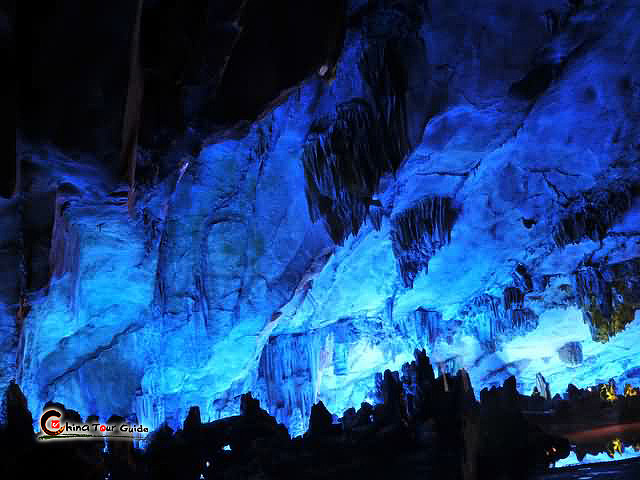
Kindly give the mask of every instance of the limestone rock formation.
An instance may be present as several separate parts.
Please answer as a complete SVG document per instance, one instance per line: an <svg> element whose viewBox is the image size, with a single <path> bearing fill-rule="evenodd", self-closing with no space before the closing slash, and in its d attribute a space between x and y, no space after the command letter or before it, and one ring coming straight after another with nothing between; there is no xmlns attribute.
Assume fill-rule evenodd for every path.
<svg viewBox="0 0 640 480"><path fill-rule="evenodd" d="M454 375L442 374L436 379L425 350L415 352L415 360L402 366L403 377L396 371L385 370L378 385L379 402L372 406L364 402L357 412L350 407L338 421L320 401L312 406L308 432L291 440L284 425L279 425L249 392L241 396L241 414L209 422L201 422L199 408L191 407L183 428L174 432L165 422L145 438L144 450L133 447L132 440L110 438L94 440L68 438L63 442L44 432L38 432L38 441L34 440L32 426L19 420L29 413L22 401L9 411L10 432L0 432L16 434L13 442L4 441L3 450L10 454L2 466L10 471L31 458L33 472L43 474L53 458L82 472L87 479L107 478L122 479L134 476L151 480L175 478L181 476L209 478L298 478L302 476L323 479L386 476L401 469L405 477L418 478L427 475L456 480L470 480L478 478L525 477L535 471L543 471L552 463L569 455L568 440L544 432L521 414L515 380L512 376L502 387L482 390L480 403L476 400L469 376L464 369ZM48 407L56 406L64 423L82 424L82 416L61 404L50 402ZM19 386L12 384L7 393L9 399L21 398ZM121 416L110 416L107 425L127 424ZM99 417L91 416L87 420L99 423ZM104 442L107 448L95 448Z"/></svg>
<svg viewBox="0 0 640 480"><path fill-rule="evenodd" d="M558 350L558 354L561 360L571 366L576 366L580 365L583 361L583 353L581 343L577 342L569 342L564 345Z"/></svg>
<svg viewBox="0 0 640 480"><path fill-rule="evenodd" d="M539 394L615 380L620 386L640 379L640 284L639 37L640 9L634 1L497 1L493 2L393 0L270 1L118 2L52 2L31 12L25 25L26 68L14 68L19 88L16 129L16 160L2 164L0 210L0 388L16 379L33 413L53 398L83 415L118 416L177 431L197 404L202 425L241 414L243 393L250 391L268 413L298 435L307 429L313 405L321 401L331 413L376 402L375 372L398 371L403 375L381 380L394 403L401 383L408 412L441 407L459 391L462 367L477 390L501 386L514 375L521 391L532 392L538 371L546 375ZM15 51L15 9L1 6L0 41L7 52ZM582 342L582 362L569 369L557 353L568 342ZM442 373L442 398L427 401L431 363ZM402 417L395 402L391 412L351 412L348 422L363 426L367 416ZM426 444L434 428L425 418L417 433ZM158 459L172 434L158 433ZM424 347L426 353L401 370Z"/></svg>

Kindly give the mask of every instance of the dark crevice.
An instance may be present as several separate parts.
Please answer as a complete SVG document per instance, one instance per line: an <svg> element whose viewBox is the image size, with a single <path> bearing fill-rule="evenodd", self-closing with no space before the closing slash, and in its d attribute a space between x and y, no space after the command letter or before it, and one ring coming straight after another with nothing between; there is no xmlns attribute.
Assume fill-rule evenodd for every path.
<svg viewBox="0 0 640 480"><path fill-rule="evenodd" d="M95 360L103 353L113 348L119 341L121 337L125 337L129 334L139 330L143 326L135 323L128 326L122 331L115 334L109 342L108 344L99 346L93 351L77 359L73 364L51 380L46 384L42 386L42 391L47 392L49 388L58 383L60 379L80 369L89 362ZM43 399L47 397L47 395L43 395Z"/></svg>
<svg viewBox="0 0 640 480"><path fill-rule="evenodd" d="M514 96L526 100L533 100L546 90L551 84L554 77L554 66L549 64L543 64L535 67L530 71L520 80L516 82L509 88L509 93Z"/></svg>

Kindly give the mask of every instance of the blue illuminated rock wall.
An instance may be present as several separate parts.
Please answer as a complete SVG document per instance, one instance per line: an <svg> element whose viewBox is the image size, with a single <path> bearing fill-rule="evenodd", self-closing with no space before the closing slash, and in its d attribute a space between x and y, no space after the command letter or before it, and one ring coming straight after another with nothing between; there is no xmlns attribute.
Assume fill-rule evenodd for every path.
<svg viewBox="0 0 640 480"><path fill-rule="evenodd" d="M376 366L384 367L393 366L397 368L412 357L410 352L419 346L431 345L429 339L437 336L439 313L419 309L415 314L399 320L383 316L347 318L341 319L333 324L303 333L283 334L272 336L264 348L259 365L259 374L256 392L279 421L289 425L291 434L302 434L306 429L312 405L321 400L327 407L339 411L350 405L358 405L363 401L373 402L374 398Z"/></svg>
<svg viewBox="0 0 640 480"><path fill-rule="evenodd" d="M16 200L2 202L0 314L2 383L16 376L34 412L52 398L86 415L120 414L156 428L165 419L175 428L193 405L199 405L204 421L238 412L240 393L252 390L272 414L296 433L304 430L312 403L322 400L334 413L373 397L376 372L397 368L422 346L442 371L466 367L476 387L499 383L510 373L521 374L524 388L532 387L540 370L556 390L563 381L584 381L608 373L621 378L640 366L633 352L605 357L617 370L606 370L594 352L606 352L584 335L585 325L575 306L588 310L592 296L612 312L622 304L632 318L638 308L638 270L609 267L639 258L640 102L640 7L632 2L587 2L577 11L563 2L492 2L472 7L462 2L354 3L348 7L349 24L334 79L311 76L239 136L214 139L195 153L186 148L188 132L163 153L161 174L138 185L134 215L128 211L126 184L116 184L93 161L50 147L17 140L17 152L34 172L23 197L47 194L51 212L49 254L43 256L52 278L28 293L28 310L17 316L21 298L12 281L21 269L21 216ZM569 341L584 342L584 361L573 370L556 370L557 349ZM553 335L554 322L573 326L550 351L539 340ZM582 273L611 271L615 274L602 289ZM637 319L620 337L626 346L637 333ZM621 280L627 290L622 300L610 297Z"/></svg>

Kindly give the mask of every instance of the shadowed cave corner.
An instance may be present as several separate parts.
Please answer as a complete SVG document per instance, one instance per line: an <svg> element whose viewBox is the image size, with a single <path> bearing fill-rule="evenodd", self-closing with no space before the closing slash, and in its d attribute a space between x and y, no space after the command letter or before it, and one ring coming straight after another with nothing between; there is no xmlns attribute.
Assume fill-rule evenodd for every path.
<svg viewBox="0 0 640 480"><path fill-rule="evenodd" d="M286 429L264 410L250 392L241 396L239 415L203 423L198 406L191 407L182 427L174 432L165 422L140 443L125 439L103 438L59 441L52 435L33 431L32 414L18 385L12 381L4 394L3 407L7 422L1 429L2 450L9 453L3 467L9 470L27 463L33 475L46 474L53 464L82 474L76 478L94 479L259 478L376 478L402 471L403 478L441 478L452 479L524 478L544 472L548 466L569 455L570 445L567 439L547 433L524 416L533 412L543 413L550 400L539 395L525 396L517 393L515 377L511 377L500 387L482 390L477 401L467 372L463 368L454 375L444 373L436 377L425 351L416 350L414 360L403 365L400 373L387 370L376 378L376 403L347 409L341 419L330 413L321 401L312 406L308 430L302 436L291 438ZM60 425L82 422L81 415L59 403L47 402L42 412L55 408L62 413ZM639 396L624 407L626 414L640 418ZM558 414L575 406L569 401L552 399ZM123 422L125 418L112 415L105 423L112 424ZM97 416L89 416L85 423L102 422Z"/></svg>

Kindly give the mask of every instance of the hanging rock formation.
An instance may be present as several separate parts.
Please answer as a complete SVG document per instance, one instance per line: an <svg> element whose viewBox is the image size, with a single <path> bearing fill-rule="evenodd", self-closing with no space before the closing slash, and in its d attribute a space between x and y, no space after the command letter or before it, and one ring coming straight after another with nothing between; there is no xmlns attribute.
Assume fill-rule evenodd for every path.
<svg viewBox="0 0 640 480"><path fill-rule="evenodd" d="M602 269L589 265L581 267L576 273L575 279L578 303L582 308L584 312L585 321L589 323L594 340L605 342L612 336L621 331L634 319L634 313L640 304L640 284L638 277L640 270L640 260L636 258L628 261L608 265Z"/></svg>
<svg viewBox="0 0 640 480"><path fill-rule="evenodd" d="M428 272L428 265L430 258L434 256L438 250L448 244L451 238L451 231L457 215L457 211L452 205L452 199L447 197L443 198L425 198L420 203L400 213L392 219L393 226L391 234L394 254L398 261L401 276L406 287L412 287L416 276L421 270Z"/></svg>
<svg viewBox="0 0 640 480"><path fill-rule="evenodd" d="M466 403L468 381L456 371L463 367L477 390L501 385L514 374L521 390L531 392L541 371L553 392L571 382L582 388L595 382L633 383L640 375L639 309L640 185L639 7L631 1L476 2L472 9L467 0L268 1L142 2L138 49L142 84L136 154L128 156L130 179L120 157L136 4L122 0L109 3L53 1L25 16L25 68L16 69L18 91L16 159L3 166L0 211L0 388L16 379L33 413L53 398L83 415L118 416L176 430L197 404L203 425L240 414L243 394L250 390L272 416L298 434L306 429L313 405L321 401L330 413L375 400L375 373L398 370L421 347L441 373L440 399ZM394 418L402 418L398 405L420 411L429 385L402 380L425 375L422 356L398 378L387 379ZM3 5L0 10L1 46L15 46L15 12ZM569 342L581 342L584 362L568 368L557 351ZM377 413L365 406L348 418L356 437ZM425 421L414 432L427 445L438 427ZM172 441L167 429L158 435L157 459ZM397 379L411 391L397 401ZM135 202L127 202L131 185L135 185Z"/></svg>

